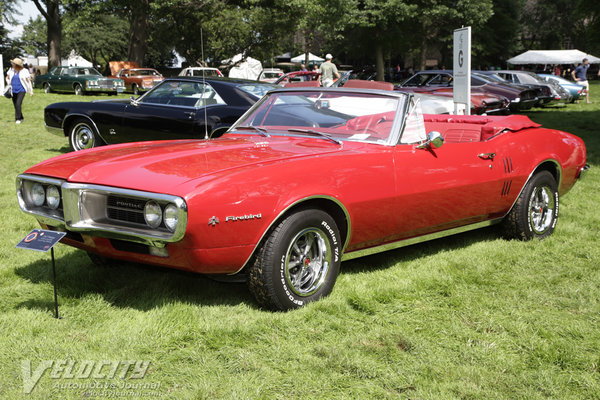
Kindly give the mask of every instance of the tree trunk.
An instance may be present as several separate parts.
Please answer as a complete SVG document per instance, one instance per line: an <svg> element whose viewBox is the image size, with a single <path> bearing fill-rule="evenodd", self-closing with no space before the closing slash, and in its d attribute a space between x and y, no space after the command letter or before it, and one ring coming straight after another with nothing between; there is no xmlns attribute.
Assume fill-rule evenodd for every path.
<svg viewBox="0 0 600 400"><path fill-rule="evenodd" d="M141 0L134 3L131 8L131 20L129 34L129 38L128 59L137 63L140 67L143 66L145 53L147 49L147 41L149 33L149 8L150 0Z"/></svg>
<svg viewBox="0 0 600 400"><path fill-rule="evenodd" d="M376 48L376 68L377 72L376 79L378 81L385 81L385 70L383 52L383 47L381 43L377 43Z"/></svg>
<svg viewBox="0 0 600 400"><path fill-rule="evenodd" d="M61 65L61 47L62 25L60 10L59 8L60 0L48 0L44 2L46 5L46 9L43 8L38 0L33 0L36 7L44 17L47 23L47 35L48 65L49 69L55 66Z"/></svg>
<svg viewBox="0 0 600 400"><path fill-rule="evenodd" d="M423 35L421 43L420 66L420 70L424 70L426 69L427 51L428 48L427 43L427 39L425 35Z"/></svg>

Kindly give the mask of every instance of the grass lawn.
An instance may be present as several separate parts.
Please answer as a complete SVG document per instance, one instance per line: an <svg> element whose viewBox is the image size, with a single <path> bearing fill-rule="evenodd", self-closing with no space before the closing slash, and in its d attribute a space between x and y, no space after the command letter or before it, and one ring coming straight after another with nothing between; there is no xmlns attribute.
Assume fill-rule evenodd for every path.
<svg viewBox="0 0 600 400"><path fill-rule="evenodd" d="M15 126L11 101L0 99L0 220L3 228L0 255L0 399L103 398L112 393L125 398L220 399L600 399L600 233L600 85L592 85L592 102L527 112L534 121L579 135L586 141L591 173L561 200L560 218L554 235L545 241L525 242L503 240L490 228L343 263L341 274L331 297L290 313L276 313L259 310L244 284L218 283L200 276L134 265L119 265L105 270L94 266L83 252L60 244L56 246L58 291L61 319L54 319L50 255L13 248L32 229L38 227L34 219L20 212L15 195L15 176L37 162L68 151L68 141L44 131L43 108L51 102L108 98L36 93L24 101L25 123ZM29 395L24 392L24 369L29 359L32 373L45 361L71 360L82 377L69 378L61 363L45 371ZM112 366L129 360L150 361L145 377L136 379L131 369L124 377L107 375ZM102 366L103 359L108 361L98 377L85 376L86 365Z"/></svg>

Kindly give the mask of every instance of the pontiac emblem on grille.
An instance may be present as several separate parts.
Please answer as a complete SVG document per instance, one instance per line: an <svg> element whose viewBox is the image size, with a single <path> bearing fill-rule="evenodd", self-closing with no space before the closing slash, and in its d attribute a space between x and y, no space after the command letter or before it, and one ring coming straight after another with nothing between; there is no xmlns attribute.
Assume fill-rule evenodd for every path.
<svg viewBox="0 0 600 400"><path fill-rule="evenodd" d="M215 216L214 216L209 219L208 224L213 226L213 227L217 224L219 223L219 219Z"/></svg>

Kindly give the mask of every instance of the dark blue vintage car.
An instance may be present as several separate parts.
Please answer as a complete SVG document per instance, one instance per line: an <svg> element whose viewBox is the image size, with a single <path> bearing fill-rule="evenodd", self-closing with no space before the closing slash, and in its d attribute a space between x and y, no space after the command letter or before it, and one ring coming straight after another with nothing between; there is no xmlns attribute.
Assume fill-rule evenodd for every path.
<svg viewBox="0 0 600 400"><path fill-rule="evenodd" d="M49 131L69 138L71 148L76 151L109 144L140 141L201 138L213 138L221 135L252 105L265 94L276 86L255 81L222 78L179 77L167 79L138 98L84 102L64 102L51 104L45 108L44 116L46 127Z"/></svg>

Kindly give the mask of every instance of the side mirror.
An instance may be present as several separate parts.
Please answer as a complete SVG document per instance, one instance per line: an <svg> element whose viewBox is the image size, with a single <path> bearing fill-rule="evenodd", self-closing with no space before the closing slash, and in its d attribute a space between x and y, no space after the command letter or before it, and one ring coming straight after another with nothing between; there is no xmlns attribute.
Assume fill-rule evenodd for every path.
<svg viewBox="0 0 600 400"><path fill-rule="evenodd" d="M427 139L422 143L417 146L418 149L434 149L438 148L442 146L444 142L444 139L440 132L434 131L432 131L427 134Z"/></svg>
<svg viewBox="0 0 600 400"><path fill-rule="evenodd" d="M130 98L130 104L134 106L138 106L139 104L135 97L135 96L132 95Z"/></svg>

